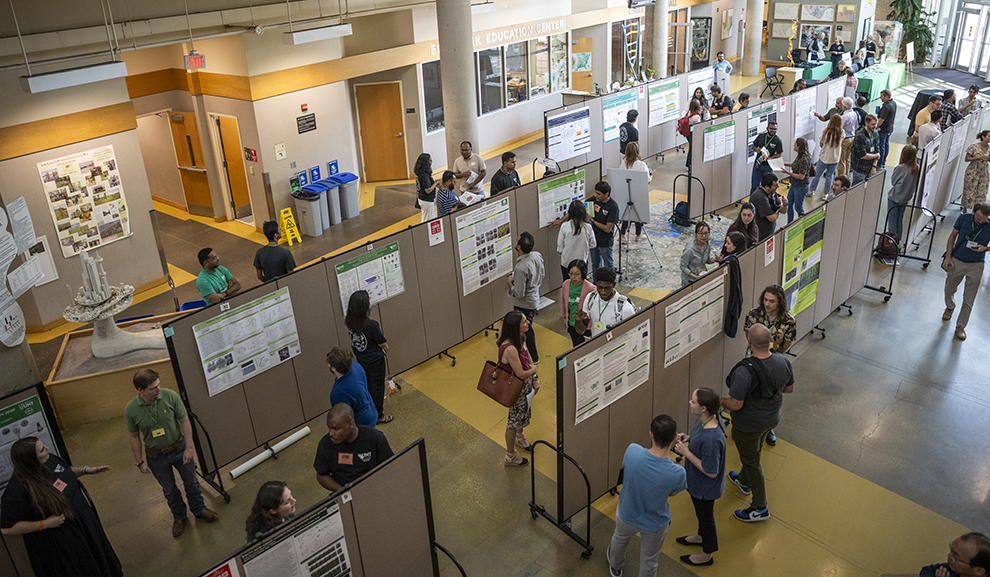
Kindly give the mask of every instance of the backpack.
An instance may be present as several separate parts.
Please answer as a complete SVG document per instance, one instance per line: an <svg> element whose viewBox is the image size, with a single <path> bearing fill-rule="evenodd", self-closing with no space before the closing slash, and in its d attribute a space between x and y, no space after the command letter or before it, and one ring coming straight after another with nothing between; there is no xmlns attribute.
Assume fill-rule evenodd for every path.
<svg viewBox="0 0 990 577"><path fill-rule="evenodd" d="M677 125L677 131L682 137L688 138L690 134L690 122L688 116L683 116L678 120Z"/></svg>
<svg viewBox="0 0 990 577"><path fill-rule="evenodd" d="M880 259L895 259L898 255L899 236L895 233L887 232L880 236L877 246L874 252L875 256Z"/></svg>
<svg viewBox="0 0 990 577"><path fill-rule="evenodd" d="M768 372L766 368L763 364L753 357L748 357L739 361L730 371L726 379L726 387L730 389L734 372L741 367L748 369L753 379L758 385L756 389L758 400L775 400L782 395L782 391L778 389L772 389L772 383Z"/></svg>
<svg viewBox="0 0 990 577"><path fill-rule="evenodd" d="M694 221L689 216L689 204L685 201L679 201L676 205L672 213L670 220L677 226L689 227L695 225Z"/></svg>

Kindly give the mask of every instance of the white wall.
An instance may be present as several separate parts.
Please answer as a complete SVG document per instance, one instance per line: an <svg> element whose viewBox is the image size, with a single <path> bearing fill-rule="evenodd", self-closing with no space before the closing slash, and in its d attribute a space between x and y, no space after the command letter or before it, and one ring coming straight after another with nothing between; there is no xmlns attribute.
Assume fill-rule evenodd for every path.
<svg viewBox="0 0 990 577"><path fill-rule="evenodd" d="M339 38L291 46L282 44L281 33L288 29L274 28L267 31L261 36L251 33L242 35L246 57L248 75L253 76L326 61L342 57L342 42Z"/></svg>
<svg viewBox="0 0 990 577"><path fill-rule="evenodd" d="M710 47L710 60L714 60L717 52L723 51L727 60L737 56L739 40L739 21L743 17L746 6L746 0L716 0L716 1L691 7L691 17L707 17L712 18L712 31ZM729 9L733 10L733 28L728 39L722 41L721 34L722 13ZM741 62L732 66L741 66Z"/></svg>
<svg viewBox="0 0 990 577"><path fill-rule="evenodd" d="M603 89L607 88L610 76L609 61L611 51L609 43L610 37L610 24L604 23L598 25L576 29L571 32L571 39L588 37L592 38L593 45L592 60L592 69L593 81Z"/></svg>
<svg viewBox="0 0 990 577"><path fill-rule="evenodd" d="M141 117L137 119L138 125L137 132L149 182L150 193L154 196L182 206L186 205L183 188L174 150L168 112Z"/></svg>
<svg viewBox="0 0 990 577"><path fill-rule="evenodd" d="M18 78L27 74L23 68L0 70L0 127L6 127L122 103L129 100L125 80L121 78L34 94L23 92ZM39 72L33 67L32 73Z"/></svg>

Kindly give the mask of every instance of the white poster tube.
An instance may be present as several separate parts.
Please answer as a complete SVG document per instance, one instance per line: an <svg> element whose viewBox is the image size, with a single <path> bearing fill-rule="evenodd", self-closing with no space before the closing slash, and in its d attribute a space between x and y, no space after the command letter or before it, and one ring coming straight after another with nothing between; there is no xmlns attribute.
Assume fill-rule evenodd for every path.
<svg viewBox="0 0 990 577"><path fill-rule="evenodd" d="M248 461L230 471L231 478L235 479L262 463L278 452L280 452L302 438L306 436L311 432L310 428L306 426Z"/></svg>

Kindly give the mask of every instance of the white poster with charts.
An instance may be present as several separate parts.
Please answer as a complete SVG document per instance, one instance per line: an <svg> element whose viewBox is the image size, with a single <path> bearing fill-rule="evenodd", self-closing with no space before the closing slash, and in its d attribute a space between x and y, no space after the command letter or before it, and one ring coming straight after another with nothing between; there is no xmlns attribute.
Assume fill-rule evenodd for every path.
<svg viewBox="0 0 990 577"><path fill-rule="evenodd" d="M627 90L622 92L603 97L602 104L604 135L604 142L607 143L619 139L620 132L619 129L622 123L626 122L627 117L627 113L637 107L637 90Z"/></svg>
<svg viewBox="0 0 990 577"><path fill-rule="evenodd" d="M676 78L669 82L653 84L649 88L649 127L655 126L668 121L676 119L680 116L680 79Z"/></svg>
<svg viewBox="0 0 990 577"><path fill-rule="evenodd" d="M582 422L647 381L650 369L650 321L647 319L632 330L617 338L611 340L593 352L574 362L576 389L576 404L575 425Z"/></svg>
<svg viewBox="0 0 990 577"><path fill-rule="evenodd" d="M665 321L664 368L687 356L693 350L719 333L723 326L724 289L726 270L708 282L696 281L696 289L665 308Z"/></svg>
<svg viewBox="0 0 990 577"><path fill-rule="evenodd" d="M336 265L335 269L345 317L351 295L360 290L366 290L369 294L371 306L405 292L404 279L400 256L399 246L396 242L370 251Z"/></svg>
<svg viewBox="0 0 990 577"><path fill-rule="evenodd" d="M510 212L508 198L503 198L463 215L457 215L455 221L459 261L462 276L463 292L465 296L498 278L503 278L513 271L513 241L510 230Z"/></svg>
<svg viewBox="0 0 990 577"><path fill-rule="evenodd" d="M193 331L205 373L209 393L211 397L224 391L300 354L300 345L288 289L285 287L194 326Z"/></svg>
<svg viewBox="0 0 990 577"><path fill-rule="evenodd" d="M807 89L794 94L795 135L800 136L811 136L809 140L813 141L817 120L814 114L816 111L816 91Z"/></svg>
<svg viewBox="0 0 990 577"><path fill-rule="evenodd" d="M777 123L777 106L774 102L767 105L768 106L750 110L748 115L747 138L747 163L751 163L755 158L756 154L752 146L758 135L766 133L768 124L771 122ZM766 143L760 142L761 148L765 147Z"/></svg>
<svg viewBox="0 0 990 577"><path fill-rule="evenodd" d="M574 170L570 172L538 182L538 200L540 215L540 227L542 228L550 225L553 221L566 215L570 203L574 200L584 201L585 197L585 186L586 174L584 170Z"/></svg>
<svg viewBox="0 0 990 577"><path fill-rule="evenodd" d="M262 544L242 554L241 560L247 577L283 577L332 576L348 577L352 574L347 543L338 503L335 499L325 509L321 508L274 535Z"/></svg>
<svg viewBox="0 0 990 577"><path fill-rule="evenodd" d="M548 157L558 162L562 162L583 154L591 153L591 139L590 110L586 106L579 109L552 116L546 118L547 128Z"/></svg>
<svg viewBox="0 0 990 577"><path fill-rule="evenodd" d="M704 152L703 159L705 163L732 154L735 143L735 122L731 120L721 124L709 126L704 129Z"/></svg>

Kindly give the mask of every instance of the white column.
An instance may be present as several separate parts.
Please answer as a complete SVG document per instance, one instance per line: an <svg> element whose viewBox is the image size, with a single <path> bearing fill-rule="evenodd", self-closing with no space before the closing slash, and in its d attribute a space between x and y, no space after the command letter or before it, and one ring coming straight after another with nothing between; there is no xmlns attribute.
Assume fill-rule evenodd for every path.
<svg viewBox="0 0 990 577"><path fill-rule="evenodd" d="M437 0L436 4L443 97L447 165L451 166L454 159L459 155L460 143L466 140L472 142L475 150L482 151L482 144L478 142L477 76L473 62L472 25L472 15L470 3L464 0Z"/></svg>
<svg viewBox="0 0 990 577"><path fill-rule="evenodd" d="M669 23L668 22L669 0L658 0L655 6L648 6L646 12L652 45L652 51L651 58L652 66L657 72L657 78L663 78L669 76L668 62Z"/></svg>
<svg viewBox="0 0 990 577"><path fill-rule="evenodd" d="M747 0L745 19L747 23L744 40L743 68L742 72L743 76L756 77L760 75L760 60L762 45L762 26L764 5L762 0Z"/></svg>

